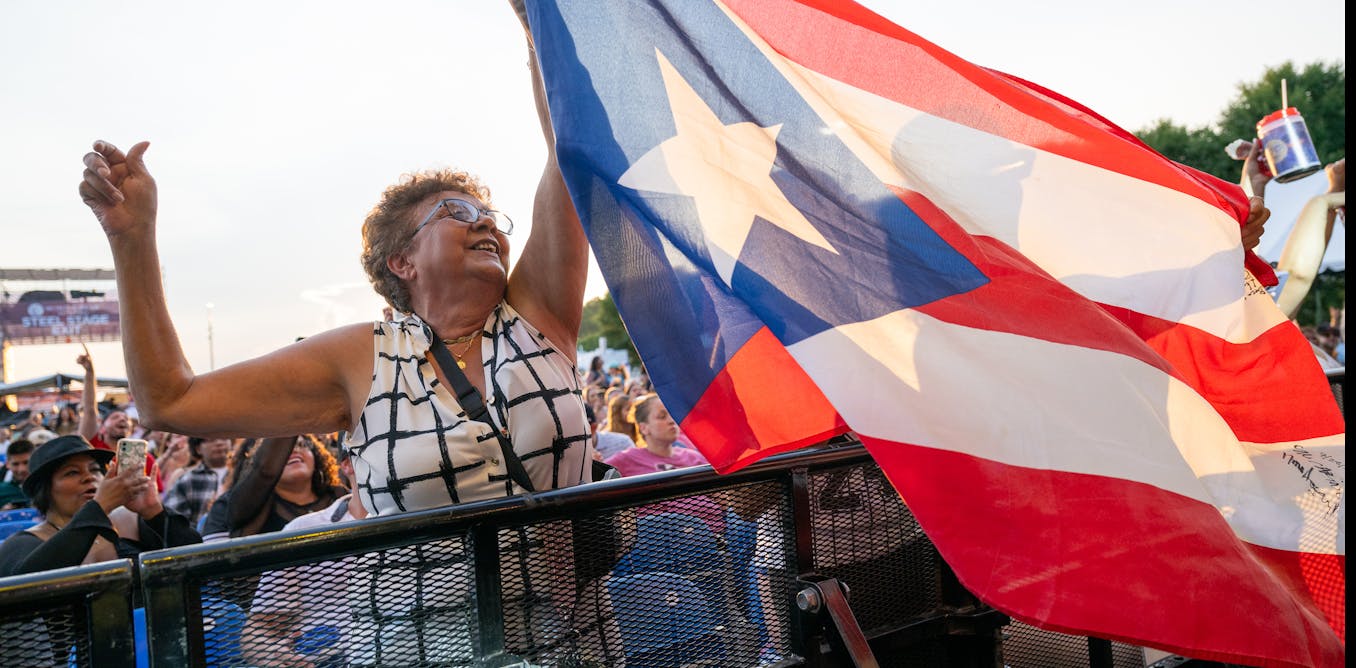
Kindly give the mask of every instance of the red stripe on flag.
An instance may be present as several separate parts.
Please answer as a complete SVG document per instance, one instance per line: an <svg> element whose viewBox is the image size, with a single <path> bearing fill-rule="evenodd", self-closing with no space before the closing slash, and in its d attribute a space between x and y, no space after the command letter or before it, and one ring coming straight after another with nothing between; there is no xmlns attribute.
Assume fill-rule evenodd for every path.
<svg viewBox="0 0 1356 668"><path fill-rule="evenodd" d="M1225 209L1220 194L1194 177L1177 164L1149 150L1123 130L1113 134L1104 129L1110 122L1070 116L1062 103L1028 91L1023 84L973 64L851 2L836 0L726 0L727 5L778 52L806 67L840 81L924 112L1032 147L1176 190ZM1239 221L1247 209L1229 211Z"/></svg>
<svg viewBox="0 0 1356 668"><path fill-rule="evenodd" d="M971 235L921 193L892 187L892 191L936 233L992 280L981 287L918 307L917 311L950 323L991 331L1005 332L1036 339L1117 353L1139 360L1172 375L1172 368L1141 340L1095 304L1058 281L1010 246L991 237Z"/></svg>
<svg viewBox="0 0 1356 668"><path fill-rule="evenodd" d="M1232 343L1190 326L1160 319L1116 306L1102 305L1104 309L1125 324L1172 365L1177 375L1200 393L1224 418L1240 440L1261 443L1303 440L1343 433L1346 424L1324 374L1303 334L1291 323L1283 321L1248 343Z"/></svg>
<svg viewBox="0 0 1356 668"><path fill-rule="evenodd" d="M824 395L768 328L764 327L748 340L730 359L683 420L680 428L691 438L715 469L723 473L732 471L770 455L807 446L845 432L849 429ZM760 448L760 444L776 444Z"/></svg>
<svg viewBox="0 0 1356 668"><path fill-rule="evenodd" d="M1298 580L1277 576L1258 558L1256 548L1241 542L1214 507L1152 486L1114 478L1013 466L958 453L865 437L861 439L964 585L988 604L1019 619L1055 631L1146 644L1192 657L1257 665L1336 666L1343 664L1344 647L1319 611L1307 602ZM1299 555L1301 564L1314 555Z"/></svg>
<svg viewBox="0 0 1356 668"><path fill-rule="evenodd" d="M1343 641L1345 641L1345 555L1298 553L1255 545L1249 545L1258 557L1274 572L1287 579L1291 587L1298 591L1307 591L1325 615L1329 624Z"/></svg>
<svg viewBox="0 0 1356 668"><path fill-rule="evenodd" d="M915 191L891 188L935 232L994 280L978 289L916 308L946 322L1123 354L1154 366L1193 387L1220 413L1240 440L1262 443L1309 439L1343 433L1345 424L1326 379L1301 332L1284 321L1248 343L1233 343L1190 326L1142 314L1122 307L1093 303L1063 285L1015 250L994 238L970 235L928 199ZM1283 395L1272 390L1276 387L1286 387Z"/></svg>

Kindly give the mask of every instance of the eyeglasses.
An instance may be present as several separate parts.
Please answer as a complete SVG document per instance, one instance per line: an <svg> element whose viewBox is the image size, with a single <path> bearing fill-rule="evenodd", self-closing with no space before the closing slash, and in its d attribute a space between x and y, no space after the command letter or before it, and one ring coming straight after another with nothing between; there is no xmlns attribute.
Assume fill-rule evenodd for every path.
<svg viewBox="0 0 1356 668"><path fill-rule="evenodd" d="M417 235L419 231L432 222L450 219L470 225L477 223L483 217L488 217L493 223L496 230L506 235L511 234L514 226L513 222L509 216L497 210L482 208L469 200L454 197L441 200L421 223L412 231L411 238Z"/></svg>

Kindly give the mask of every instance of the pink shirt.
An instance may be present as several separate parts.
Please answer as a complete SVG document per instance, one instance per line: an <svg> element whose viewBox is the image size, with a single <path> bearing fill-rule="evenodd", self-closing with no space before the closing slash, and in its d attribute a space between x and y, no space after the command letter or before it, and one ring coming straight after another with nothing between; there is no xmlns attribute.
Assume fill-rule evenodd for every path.
<svg viewBox="0 0 1356 668"><path fill-rule="evenodd" d="M704 457L694 449L679 447L675 444L669 457L661 457L646 448L637 447L627 449L607 459L606 463L617 468L623 477L709 464ZM707 496L696 496L644 505L637 509L639 516L665 512L676 512L690 515L703 519L715 534L720 535L725 530L724 508Z"/></svg>
<svg viewBox="0 0 1356 668"><path fill-rule="evenodd" d="M632 476L687 467L704 465L709 462L695 449L672 447L670 457L661 457L646 448L637 447L627 449L607 459L606 463L617 468L622 476Z"/></svg>

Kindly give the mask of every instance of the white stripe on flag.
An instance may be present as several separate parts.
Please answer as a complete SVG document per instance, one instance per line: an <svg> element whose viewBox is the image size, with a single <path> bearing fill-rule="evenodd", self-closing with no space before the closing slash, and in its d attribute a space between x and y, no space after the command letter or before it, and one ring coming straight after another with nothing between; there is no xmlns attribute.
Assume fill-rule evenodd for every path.
<svg viewBox="0 0 1356 668"><path fill-rule="evenodd" d="M1216 507L1243 540L1268 547L1319 553L1344 553L1344 539L1333 540L1344 513L1332 509L1341 502L1343 484L1313 488L1285 457L1290 445L1243 447L1217 412L1190 387L1158 369L1121 354L953 324L910 310L829 330L787 348L855 432L868 436L949 450L1012 465L1102 476L1148 484ZM1344 465L1344 437L1338 436L1332 449L1327 441L1311 444Z"/></svg>

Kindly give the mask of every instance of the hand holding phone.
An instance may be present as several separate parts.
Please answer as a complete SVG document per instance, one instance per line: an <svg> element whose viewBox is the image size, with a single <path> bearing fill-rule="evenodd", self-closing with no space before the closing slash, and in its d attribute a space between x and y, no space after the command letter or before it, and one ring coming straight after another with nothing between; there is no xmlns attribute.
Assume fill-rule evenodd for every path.
<svg viewBox="0 0 1356 668"><path fill-rule="evenodd" d="M140 474L144 474L147 454L148 442L142 439L125 438L118 440L117 449L117 459L119 471L134 471Z"/></svg>

